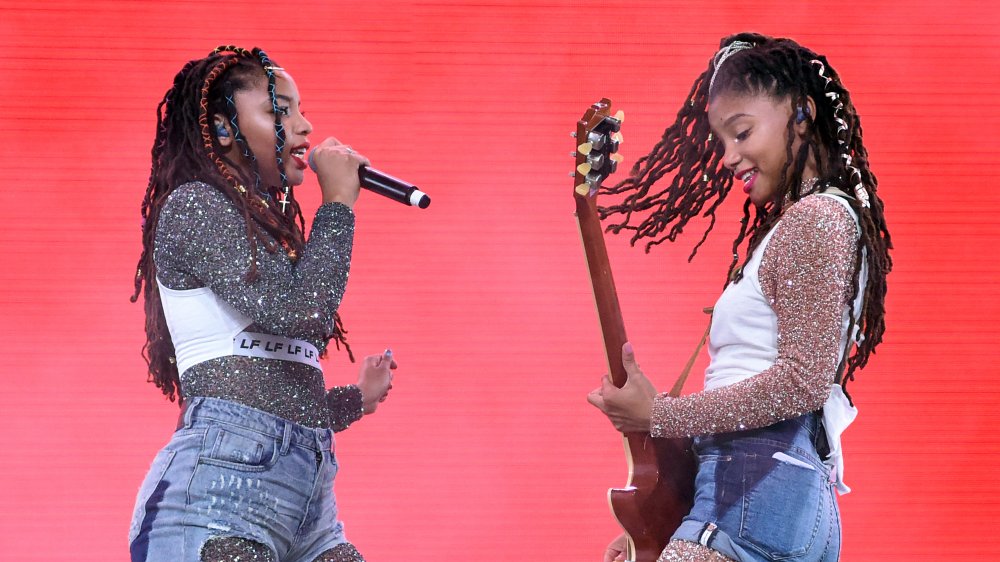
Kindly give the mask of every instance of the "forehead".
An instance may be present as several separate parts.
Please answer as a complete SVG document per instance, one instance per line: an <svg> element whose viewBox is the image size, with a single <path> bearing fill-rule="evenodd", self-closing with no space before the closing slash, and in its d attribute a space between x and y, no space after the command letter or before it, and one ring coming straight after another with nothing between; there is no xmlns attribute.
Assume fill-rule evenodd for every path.
<svg viewBox="0 0 1000 562"><path fill-rule="evenodd" d="M766 94L738 93L723 92L718 94L711 99L708 110L709 121L713 129L720 129L742 116L759 119L777 119L786 120L791 112L787 97L776 97Z"/></svg>
<svg viewBox="0 0 1000 562"><path fill-rule="evenodd" d="M262 74L253 80L249 88L235 93L235 98L238 105L241 101L248 104L266 103L269 107L271 101L268 90L268 81L266 75ZM294 79L285 70L275 70L275 93L280 101L299 101L299 94Z"/></svg>

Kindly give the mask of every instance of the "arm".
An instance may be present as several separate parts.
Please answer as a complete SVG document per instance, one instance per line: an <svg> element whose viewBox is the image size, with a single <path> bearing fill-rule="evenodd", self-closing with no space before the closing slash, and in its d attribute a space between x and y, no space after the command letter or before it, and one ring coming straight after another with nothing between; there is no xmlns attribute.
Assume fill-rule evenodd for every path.
<svg viewBox="0 0 1000 562"><path fill-rule="evenodd" d="M399 366L388 348L383 354L367 356L362 362L357 384L333 388L328 391L326 397L328 411L330 412L330 427L340 432L365 415L374 413L381 402L385 401L392 387L393 371Z"/></svg>
<svg viewBox="0 0 1000 562"><path fill-rule="evenodd" d="M294 264L280 252L270 256L263 244L258 245L259 278L251 283L246 280L251 258L245 219L222 193L205 184L184 184L171 194L160 215L155 250L160 279L168 286L176 288L207 286L218 296L267 332L305 339L325 344L324 337L329 331L332 317L339 305L345 289L350 265L354 228L354 213L348 206L337 203L324 204L317 211L310 235L300 259Z"/></svg>
<svg viewBox="0 0 1000 562"><path fill-rule="evenodd" d="M841 346L841 325L849 290L857 239L856 226L847 211L837 202L824 197L810 197L789 208L765 250L759 273L761 286L777 317L777 359L771 367L748 379L726 387L675 398L662 394L654 400L650 427L653 437L674 437L718 433L762 427L821 408L827 399L834 379Z"/></svg>
<svg viewBox="0 0 1000 562"><path fill-rule="evenodd" d="M364 414L362 393L359 386L355 384L351 385L334 387L328 390L326 396L326 402L330 417L330 427L335 433L345 430L353 423L361 418Z"/></svg>

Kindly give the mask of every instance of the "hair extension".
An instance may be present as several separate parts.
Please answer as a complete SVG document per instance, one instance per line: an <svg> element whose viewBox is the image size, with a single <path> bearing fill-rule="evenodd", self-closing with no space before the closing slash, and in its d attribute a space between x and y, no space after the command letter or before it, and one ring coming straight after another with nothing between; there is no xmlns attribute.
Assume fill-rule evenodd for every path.
<svg viewBox="0 0 1000 562"><path fill-rule="evenodd" d="M793 154L795 112L787 123L786 161L774 200L755 207L749 198L744 203L740 229L732 245L733 258L724 283L740 282L746 261L780 217L786 201L794 202L810 194L859 184L871 201L867 207L853 197L848 200L859 218L860 232L849 303L857 299L862 260L867 266L867 282L862 289L862 311L856 319L851 308L849 334L856 329L861 337L858 344L850 336L836 377L845 390L856 370L863 367L882 339L884 328L886 277L891 269L891 238L885 222L883 204L877 193L877 179L870 170L860 119L852 103L850 94L826 59L791 40L743 32L721 40L720 50L739 40L754 45L750 48L733 49L716 69L714 59L696 80L682 108L653 149L634 164L629 177L617 185L603 189L603 193L625 195L620 203L601 208L601 219L619 215L617 222L607 227L610 232L632 231L631 245L645 239L645 252L665 241L675 241L690 219L700 215L710 222L688 258L692 259L716 223L715 212L731 190L734 175L723 167L724 145L712 136L707 113L710 99L723 92L788 98L793 107L804 106L809 98L817 105L816 116L806 116L813 134L807 135L799 149ZM802 175L810 153L814 154L820 181L810 193L801 193ZM744 261L740 264L740 249L748 238ZM826 75L816 70L821 63ZM657 184L664 177L665 187Z"/></svg>
<svg viewBox="0 0 1000 562"><path fill-rule="evenodd" d="M245 279L250 284L257 279L258 244L271 253L283 248L294 262L305 246L304 221L300 207L289 188L281 156L285 138L275 91L275 65L261 49L248 50L233 46L220 46L204 58L190 61L177 73L170 88L157 106L157 127L151 154L151 172L141 207L143 239L131 301L135 302L142 292L144 299L147 339L142 353L149 366L149 379L173 402L181 391L173 346L161 307L153 255L157 222L164 203L173 190L187 182L200 181L210 184L224 194L243 215L252 259ZM261 80L266 80L275 114L275 149L282 186L263 186L257 161L239 127L235 101L236 93L253 88ZM225 116L233 131L234 140L251 166L249 170L242 169L220 152L211 119L216 114ZM346 341L342 321L337 313L328 340L333 339L339 349L342 342L353 362L353 355ZM289 205L283 210L273 203L272 195L276 187L282 189Z"/></svg>

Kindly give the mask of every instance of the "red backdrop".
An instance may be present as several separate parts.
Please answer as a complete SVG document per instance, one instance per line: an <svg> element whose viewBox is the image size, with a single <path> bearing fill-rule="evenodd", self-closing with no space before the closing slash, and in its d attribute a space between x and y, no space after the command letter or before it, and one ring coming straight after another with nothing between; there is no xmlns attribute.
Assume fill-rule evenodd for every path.
<svg viewBox="0 0 1000 562"><path fill-rule="evenodd" d="M569 130L587 105L605 95L626 111L624 155L628 167L654 143L723 35L746 29L795 38L830 57L855 95L895 244L885 343L852 388L862 414L846 436L848 496L842 498L845 560L996 559L1000 546L987 537L1000 520L995 469L1000 451L992 426L1000 409L997 294L1000 196L987 179L1000 170L1000 46L998 10L977 2L811 2L689 1L406 2L146 2L0 1L0 170L7 174L0 200L0 560L126 560L126 535L135 492L154 453L169 437L177 410L144 380L142 307L128 303L140 243L139 202L147 181L156 105L180 65L222 43L263 47L296 77L318 139L333 134L369 155L377 167L420 183L435 201L425 212L366 196L360 202L354 270L342 310L355 348L364 355L392 346L402 364L392 396L378 413L338 436L338 495L349 536L372 561L477 560L596 560L616 530L603 498L607 487L625 483L624 459L616 433L584 399L606 369L573 213ZM694 264L684 261L697 235L647 255L618 238L609 241L626 320L641 363L661 389L670 386L704 327L700 308L715 301L738 214L736 199ZM337 353L325 361L329 384L352 382L357 369ZM319 201L312 179L298 191L310 213Z"/></svg>

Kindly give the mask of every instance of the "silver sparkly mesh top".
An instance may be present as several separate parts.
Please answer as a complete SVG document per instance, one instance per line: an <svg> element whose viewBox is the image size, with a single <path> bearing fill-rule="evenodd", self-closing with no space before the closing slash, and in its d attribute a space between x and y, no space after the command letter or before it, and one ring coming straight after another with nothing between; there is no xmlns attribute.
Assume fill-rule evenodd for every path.
<svg viewBox="0 0 1000 562"><path fill-rule="evenodd" d="M305 340L324 351L326 343L322 335L327 334L346 287L350 265L355 221L352 209L337 203L322 205L317 211L308 239L299 261L293 263L284 251L270 252L258 244L257 261L259 276L253 283L245 280L252 261L245 219L223 193L207 183L191 182L178 187L168 198L158 220L154 252L157 279L170 289L183 290L208 287L220 298L254 321L246 330ZM181 395L223 398L259 409L309 427L327 427L340 431L362 416L362 395L355 385L326 389L322 371L306 364L254 357L229 356L201 362L181 373Z"/></svg>

